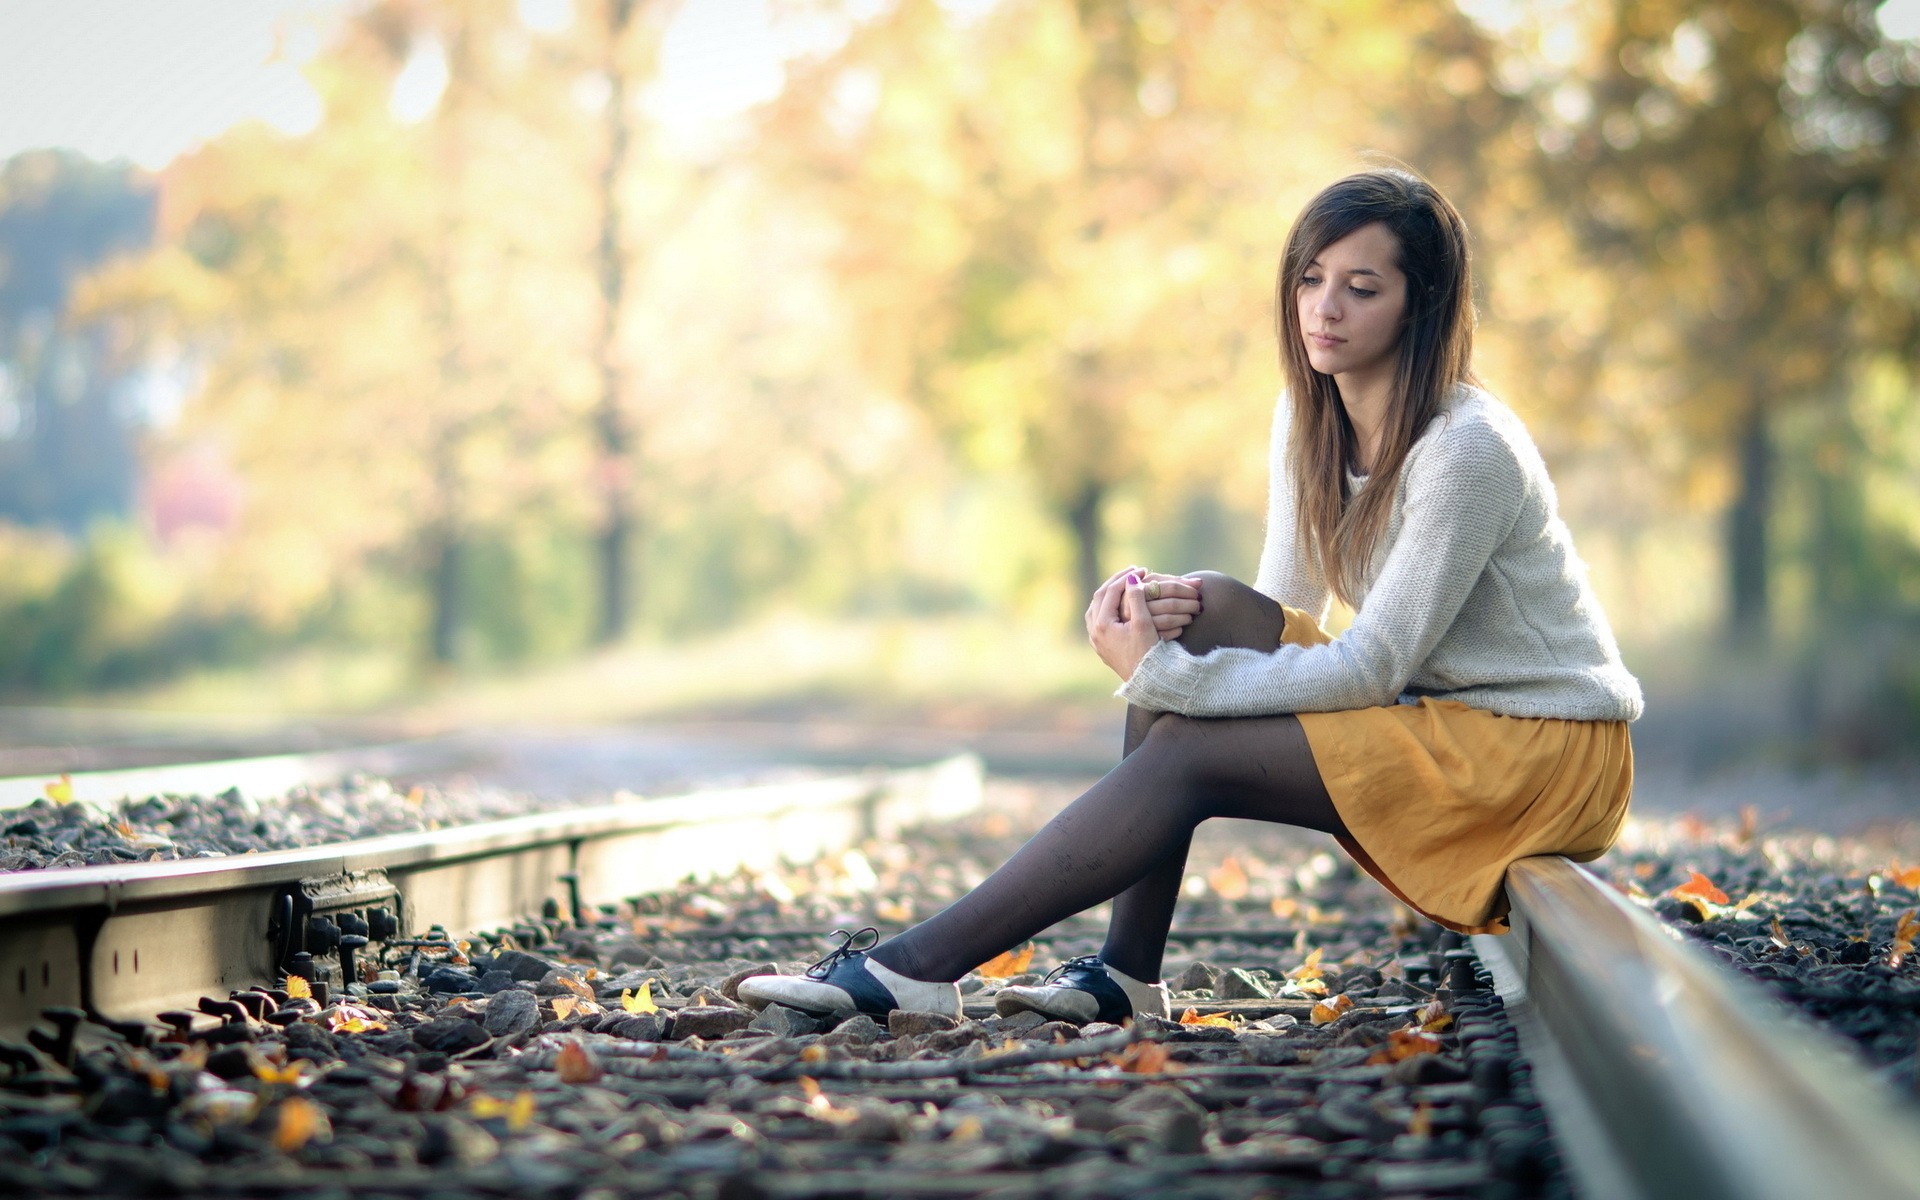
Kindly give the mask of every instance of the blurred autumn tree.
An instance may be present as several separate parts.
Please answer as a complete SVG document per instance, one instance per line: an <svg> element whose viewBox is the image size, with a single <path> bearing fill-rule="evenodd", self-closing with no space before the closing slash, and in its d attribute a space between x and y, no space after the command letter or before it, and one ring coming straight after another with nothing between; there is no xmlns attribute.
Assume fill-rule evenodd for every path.
<svg viewBox="0 0 1920 1200"><path fill-rule="evenodd" d="M1900 596L1896 578L1916 566L1910 517L1892 529L1867 506L1869 425L1861 391L1870 374L1910 363L1920 335L1920 288L1912 267L1920 178L1920 47L1882 34L1874 0L1610 0L1511 25L1498 72L1534 108L1539 149L1534 177L1549 208L1574 237L1583 270L1602 272L1602 299L1566 337L1592 391L1634 391L1643 444L1664 443L1673 473L1724 498L1725 624L1735 638L1766 634L1780 565L1797 560L1811 581L1815 611L1838 618L1920 599ZM1809 482L1809 522L1798 554L1783 553L1777 535L1783 466Z"/></svg>

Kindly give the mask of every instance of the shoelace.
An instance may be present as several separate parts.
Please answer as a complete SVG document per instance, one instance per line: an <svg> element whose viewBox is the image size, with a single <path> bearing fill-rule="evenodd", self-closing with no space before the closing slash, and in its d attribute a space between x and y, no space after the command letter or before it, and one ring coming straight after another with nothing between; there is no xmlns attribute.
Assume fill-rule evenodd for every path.
<svg viewBox="0 0 1920 1200"><path fill-rule="evenodd" d="M1042 981L1041 986L1050 986L1069 972L1080 969L1097 969L1104 972L1104 963L1096 954L1071 959L1052 970Z"/></svg>
<svg viewBox="0 0 1920 1200"><path fill-rule="evenodd" d="M870 950L877 944L880 937L875 927L867 927L851 933L839 928L832 933L844 939L841 945L806 970L805 974L811 978L824 979L840 961ZM871 940L864 945L856 947L854 943L871 934Z"/></svg>

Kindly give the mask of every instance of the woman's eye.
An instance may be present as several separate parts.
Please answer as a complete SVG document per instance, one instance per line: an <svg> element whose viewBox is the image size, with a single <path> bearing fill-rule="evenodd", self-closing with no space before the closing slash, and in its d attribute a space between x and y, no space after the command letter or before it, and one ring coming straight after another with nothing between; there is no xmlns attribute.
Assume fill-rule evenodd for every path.
<svg viewBox="0 0 1920 1200"><path fill-rule="evenodd" d="M1378 294L1373 290L1357 288L1350 289L1355 296L1363 298L1368 298Z"/></svg>
<svg viewBox="0 0 1920 1200"><path fill-rule="evenodd" d="M1319 277L1310 275L1302 277L1301 284L1304 287L1310 287L1317 286L1320 282Z"/></svg>

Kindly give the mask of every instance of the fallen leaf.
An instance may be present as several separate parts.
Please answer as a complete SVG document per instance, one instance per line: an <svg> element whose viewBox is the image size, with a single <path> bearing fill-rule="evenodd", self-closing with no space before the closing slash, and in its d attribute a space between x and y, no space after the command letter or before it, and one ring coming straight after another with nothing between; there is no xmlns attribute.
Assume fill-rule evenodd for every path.
<svg viewBox="0 0 1920 1200"><path fill-rule="evenodd" d="M597 1056L586 1046L577 1040L568 1040L557 1052L554 1068L557 1076L563 1083L580 1084L596 1082L605 1074Z"/></svg>
<svg viewBox="0 0 1920 1200"><path fill-rule="evenodd" d="M1786 950L1794 949L1793 941L1783 927L1779 917L1775 916L1772 920L1770 928L1770 942L1779 949Z"/></svg>
<svg viewBox="0 0 1920 1200"><path fill-rule="evenodd" d="M1354 1007L1351 997L1343 993L1324 1001L1315 1004L1310 1011L1310 1021L1315 1026L1333 1023Z"/></svg>
<svg viewBox="0 0 1920 1200"><path fill-rule="evenodd" d="M568 972L562 971L553 977L557 983L579 998L590 1000L594 998L595 993L591 987L577 979Z"/></svg>
<svg viewBox="0 0 1920 1200"><path fill-rule="evenodd" d="M1216 895L1227 901L1236 901L1244 898L1250 890L1250 880L1237 855L1229 853L1217 867L1207 873L1206 878L1209 885Z"/></svg>
<svg viewBox="0 0 1920 1200"><path fill-rule="evenodd" d="M330 1134L330 1129L325 1112L317 1103L296 1095L284 1101L279 1106L273 1138L275 1149L283 1153L295 1151L313 1140Z"/></svg>
<svg viewBox="0 0 1920 1200"><path fill-rule="evenodd" d="M1391 1064L1410 1058L1439 1052L1442 1048L1442 1041L1438 1036L1416 1029L1395 1029L1389 1035L1388 1041L1380 1046L1366 1061L1369 1065Z"/></svg>
<svg viewBox="0 0 1920 1200"><path fill-rule="evenodd" d="M1898 921L1888 955L1888 967L1899 969L1907 955L1911 953L1916 938L1920 936L1920 920L1915 919L1920 910L1909 910Z"/></svg>
<svg viewBox="0 0 1920 1200"><path fill-rule="evenodd" d="M1421 1011L1418 1017L1419 1030L1429 1033L1439 1033L1452 1025L1453 1017L1445 1009L1441 1002L1436 999L1428 1003Z"/></svg>
<svg viewBox="0 0 1920 1200"><path fill-rule="evenodd" d="M630 989L623 989L621 995L621 1005L626 1012L637 1014L659 1012L658 1006L651 997L651 979L643 982L637 993Z"/></svg>
<svg viewBox="0 0 1920 1200"><path fill-rule="evenodd" d="M1188 1007L1179 1019L1179 1024L1186 1026L1237 1028L1240 1022L1228 1015L1219 1013L1200 1015L1194 1007Z"/></svg>
<svg viewBox="0 0 1920 1200"><path fill-rule="evenodd" d="M253 1073L257 1079L266 1084L284 1084L297 1085L302 1082L308 1065L306 1061L297 1059L285 1064L276 1064L263 1059L256 1058L251 1064Z"/></svg>
<svg viewBox="0 0 1920 1200"><path fill-rule="evenodd" d="M578 996L558 996L553 998L552 1003L555 1020L564 1020L573 1015L575 1010L583 1003Z"/></svg>
<svg viewBox="0 0 1920 1200"><path fill-rule="evenodd" d="M1178 1064L1171 1061L1170 1053L1164 1045L1156 1042L1141 1041L1130 1044L1124 1051L1108 1054L1105 1059L1127 1073L1150 1074L1169 1073L1179 1069Z"/></svg>
<svg viewBox="0 0 1920 1200"><path fill-rule="evenodd" d="M405 797L406 803L414 807L419 807L424 804L425 796L424 788L416 785L408 791Z"/></svg>
<svg viewBox="0 0 1920 1200"><path fill-rule="evenodd" d="M875 914L883 920L894 923L905 924L912 922L915 912L914 904L909 897L879 902L874 907Z"/></svg>
<svg viewBox="0 0 1920 1200"><path fill-rule="evenodd" d="M1897 886L1912 890L1920 890L1920 867L1904 868L1896 861L1888 870L1887 878Z"/></svg>
<svg viewBox="0 0 1920 1200"><path fill-rule="evenodd" d="M996 956L976 969L979 975L988 979L1006 979L1028 972L1036 948L1031 941L1018 951L1009 951Z"/></svg>
<svg viewBox="0 0 1920 1200"><path fill-rule="evenodd" d="M1324 947L1316 947L1306 957L1301 966L1287 972L1287 978L1298 980L1320 979L1323 974L1320 964L1324 953Z"/></svg>
<svg viewBox="0 0 1920 1200"><path fill-rule="evenodd" d="M1655 865L1649 861L1644 861L1636 864L1633 868L1633 873L1636 878L1643 879L1651 877L1656 871Z"/></svg>
<svg viewBox="0 0 1920 1200"><path fill-rule="evenodd" d="M1708 877L1697 871L1692 871L1690 879L1685 883L1674 888L1669 894L1675 898L1703 900L1711 904L1724 905L1729 903L1728 895L1712 883Z"/></svg>
<svg viewBox="0 0 1920 1200"><path fill-rule="evenodd" d="M285 979L284 988L290 999L312 999L312 994L311 984L305 978L295 975L288 975Z"/></svg>
<svg viewBox="0 0 1920 1200"><path fill-rule="evenodd" d="M797 1078L796 1083L803 1095L809 1099L821 1093L821 1088L818 1082L811 1077L802 1075Z"/></svg>
<svg viewBox="0 0 1920 1200"><path fill-rule="evenodd" d="M1408 1133L1415 1137L1424 1138L1431 1136L1432 1128L1432 1107L1430 1103L1423 1101L1417 1107L1413 1116L1409 1121Z"/></svg>
<svg viewBox="0 0 1920 1200"><path fill-rule="evenodd" d="M811 1064L825 1062L829 1056L827 1048L817 1044L804 1047L799 1056L799 1061ZM660 1051L665 1052L664 1045Z"/></svg>
<svg viewBox="0 0 1920 1200"><path fill-rule="evenodd" d="M48 799L58 805L67 805L73 801L73 788L70 774L64 772L59 775L58 780L49 782L45 786L45 793Z"/></svg>
<svg viewBox="0 0 1920 1200"><path fill-rule="evenodd" d="M530 1124L535 1112L535 1100L532 1091L522 1090L509 1101L482 1093L475 1094L470 1106L476 1119L504 1118L508 1131L519 1132Z"/></svg>
<svg viewBox="0 0 1920 1200"><path fill-rule="evenodd" d="M1737 843L1743 847L1751 844L1757 831L1758 819L1757 810L1753 804L1741 805L1739 812L1740 821L1736 834Z"/></svg>
<svg viewBox="0 0 1920 1200"><path fill-rule="evenodd" d="M1274 897L1270 904L1270 909L1273 915L1282 919L1290 919L1295 916L1299 909L1299 901L1290 897Z"/></svg>
<svg viewBox="0 0 1920 1200"><path fill-rule="evenodd" d="M979 1140L983 1135L983 1124L977 1116L971 1114L966 1116L956 1125L948 1136L948 1140L955 1141L970 1141Z"/></svg>

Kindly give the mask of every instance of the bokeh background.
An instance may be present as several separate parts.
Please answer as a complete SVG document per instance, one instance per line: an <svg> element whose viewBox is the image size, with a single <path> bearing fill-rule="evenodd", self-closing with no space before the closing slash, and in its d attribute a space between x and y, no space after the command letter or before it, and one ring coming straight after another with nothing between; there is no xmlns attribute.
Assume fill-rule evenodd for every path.
<svg viewBox="0 0 1920 1200"><path fill-rule="evenodd" d="M1332 177L1386 157L1424 171L1462 207L1475 234L1480 374L1526 420L1552 467L1564 513L1651 705L1635 743L1698 774L1759 762L1883 770L1920 744L1920 0L168 0L0 0L0 693L17 716L59 707L179 714L401 714L424 724L746 716L1044 728L1111 722L1115 701L1077 626L1091 583L1125 562L1252 575L1261 534L1267 426L1279 379L1271 333L1272 273L1293 214Z"/></svg>

